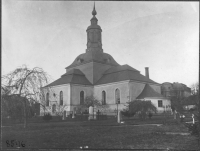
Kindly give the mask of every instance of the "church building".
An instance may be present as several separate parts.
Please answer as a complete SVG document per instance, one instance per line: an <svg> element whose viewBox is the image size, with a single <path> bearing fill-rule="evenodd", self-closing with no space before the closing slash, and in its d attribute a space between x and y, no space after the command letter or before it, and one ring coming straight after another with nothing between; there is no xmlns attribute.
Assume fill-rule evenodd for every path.
<svg viewBox="0 0 200 151"><path fill-rule="evenodd" d="M161 84L154 81L149 78L149 70L147 66L145 69L145 76L143 75L137 70L127 64L123 65L118 64L111 55L106 53L102 48L102 29L98 24L98 20L96 17L97 13L94 6L92 13L91 25L86 29L87 35L87 48L85 52L76 57L72 64L66 67L66 72L58 79L46 86L42 88L44 93L45 99L45 104L48 111L53 114L62 109L66 111L67 113L72 112L76 112L87 96L94 96L96 99L109 106L108 112L116 111L117 105L119 110L126 108L126 103L132 100L140 99L141 100L150 100L157 107L159 111L163 111L163 107L171 105L169 100L168 100L161 95ZM41 114L44 113L41 108ZM47 91L50 87L51 91Z"/></svg>

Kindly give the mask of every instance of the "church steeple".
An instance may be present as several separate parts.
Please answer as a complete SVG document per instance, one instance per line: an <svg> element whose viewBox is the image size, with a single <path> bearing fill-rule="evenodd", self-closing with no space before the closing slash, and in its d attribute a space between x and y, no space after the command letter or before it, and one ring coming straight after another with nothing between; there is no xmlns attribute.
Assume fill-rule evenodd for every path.
<svg viewBox="0 0 200 151"><path fill-rule="evenodd" d="M92 13L93 16L91 20L91 25L87 28L86 33L87 31L87 47L86 52L89 51L99 51L103 52L102 47L101 32L102 32L101 28L98 24L98 19L96 17L97 13L95 7L95 2L94 5Z"/></svg>
<svg viewBox="0 0 200 151"><path fill-rule="evenodd" d="M94 17L97 13L95 9L95 1L94 3L94 7L92 13L92 14Z"/></svg>

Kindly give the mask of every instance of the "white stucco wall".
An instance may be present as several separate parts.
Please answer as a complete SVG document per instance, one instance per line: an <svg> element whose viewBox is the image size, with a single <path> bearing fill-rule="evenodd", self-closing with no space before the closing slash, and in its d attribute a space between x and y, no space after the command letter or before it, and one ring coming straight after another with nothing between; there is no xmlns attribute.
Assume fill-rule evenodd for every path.
<svg viewBox="0 0 200 151"><path fill-rule="evenodd" d="M46 94L49 93L49 107L46 106L46 113L47 112L52 113L52 105L55 104L56 106L56 112L59 112L59 110L64 110L69 111L70 109L70 85L68 84L64 84L66 85L61 85L50 87L50 89L44 88L41 90L44 92L45 96L45 100L41 100L40 102L41 104L45 104L46 105ZM60 106L60 91L64 92L63 93L63 104L64 105ZM41 113L42 115L44 111L41 105ZM55 96L54 98L54 94L55 92Z"/></svg>
<svg viewBox="0 0 200 151"><path fill-rule="evenodd" d="M106 93L106 104L110 105L109 106L110 111L115 110L117 107L116 103L115 102L115 93L116 89L119 89L120 91L120 104L118 106L118 109L121 110L126 107L124 106L128 101L129 91L128 81L124 81L122 82L118 82L110 84L106 84L100 85L94 87L94 95L98 100L102 101L102 92L105 91Z"/></svg>
<svg viewBox="0 0 200 151"><path fill-rule="evenodd" d="M76 105L80 105L80 92L83 91L84 91L84 99L86 96L90 96L93 95L93 86L80 85L76 84L72 84L71 87L71 97L72 95L71 102L72 102L71 105L76 106Z"/></svg>
<svg viewBox="0 0 200 151"><path fill-rule="evenodd" d="M169 99L163 98L145 98L146 101L151 101L151 102L157 109L158 113L161 113L165 111L163 110L167 111L171 111L171 101ZM158 107L158 100L162 100L163 104L163 107Z"/></svg>
<svg viewBox="0 0 200 151"><path fill-rule="evenodd" d="M94 95L97 99L101 101L102 99L102 91L105 91L106 93L106 103L109 104L110 110L115 110L117 107L117 105L115 103L115 90L118 88L120 91L120 103L118 106L118 109L121 110L125 108L126 108L127 103L129 100L128 96L129 97L130 95L130 100L135 100L138 95L142 92L144 88L146 83L134 81L128 81L128 80L126 81L113 83L111 84L107 84L99 85L94 87ZM156 92L161 93L161 86L159 85L148 84L156 91Z"/></svg>

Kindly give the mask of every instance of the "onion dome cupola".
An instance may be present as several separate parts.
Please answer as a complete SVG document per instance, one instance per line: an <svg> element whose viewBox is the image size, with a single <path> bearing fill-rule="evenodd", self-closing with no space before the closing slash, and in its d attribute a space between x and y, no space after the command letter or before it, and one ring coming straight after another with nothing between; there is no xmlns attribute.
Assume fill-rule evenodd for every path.
<svg viewBox="0 0 200 151"><path fill-rule="evenodd" d="M87 47L86 52L91 51L99 51L103 52L102 47L102 41L101 34L102 30L100 26L96 23L98 23L98 20L95 15L97 15L97 13L95 9L95 3L94 6L92 13L93 16L91 20L91 25L87 28L86 33L87 31Z"/></svg>

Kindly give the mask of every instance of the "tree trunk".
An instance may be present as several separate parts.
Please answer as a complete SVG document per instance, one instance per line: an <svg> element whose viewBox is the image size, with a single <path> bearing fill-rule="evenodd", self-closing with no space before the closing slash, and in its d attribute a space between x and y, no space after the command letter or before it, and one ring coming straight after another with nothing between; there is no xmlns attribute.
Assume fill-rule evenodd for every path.
<svg viewBox="0 0 200 151"><path fill-rule="evenodd" d="M27 110L26 99L24 97L24 128L28 127L27 126Z"/></svg>

